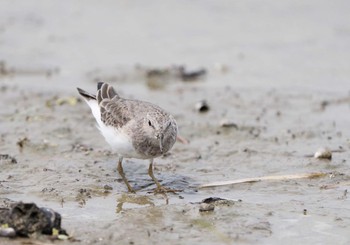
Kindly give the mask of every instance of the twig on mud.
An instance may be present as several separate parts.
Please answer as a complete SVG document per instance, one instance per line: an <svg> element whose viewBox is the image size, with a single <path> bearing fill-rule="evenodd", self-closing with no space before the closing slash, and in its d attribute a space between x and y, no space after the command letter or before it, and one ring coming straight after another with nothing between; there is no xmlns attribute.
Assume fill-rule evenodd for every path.
<svg viewBox="0 0 350 245"><path fill-rule="evenodd" d="M288 180L295 179L308 178L310 179L314 178L318 178L326 176L328 174L319 172L317 173L310 173L298 174L286 175L270 176L266 176L249 178L227 181L222 181L214 182L207 184L200 185L199 188L203 188L214 187L218 186L231 185L245 183L252 183L262 181L277 180Z"/></svg>
<svg viewBox="0 0 350 245"><path fill-rule="evenodd" d="M38 241L23 241L22 244L25 245L52 245L55 243L46 243Z"/></svg>

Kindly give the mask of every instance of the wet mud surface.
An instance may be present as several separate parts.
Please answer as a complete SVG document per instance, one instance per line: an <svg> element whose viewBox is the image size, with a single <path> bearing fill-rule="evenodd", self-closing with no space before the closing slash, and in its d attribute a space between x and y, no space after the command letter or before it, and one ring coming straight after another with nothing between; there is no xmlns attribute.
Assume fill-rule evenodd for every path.
<svg viewBox="0 0 350 245"><path fill-rule="evenodd" d="M79 20L65 32L60 29L51 34L50 28L59 25L48 17L55 11L49 6L42 6L40 10L25 5L18 13L9 11L0 22L0 45L4 59L0 68L0 207L8 207L12 201L34 202L39 206L49 207L61 214L63 228L74 238L74 244L238 244L278 244L282 243L345 244L349 242L348 228L350 223L348 190L350 186L350 116L350 100L349 71L343 68L343 61L349 58L339 47L349 47L349 24L343 24L342 11L345 2L337 1L332 22L320 29L319 24L307 20L324 14L329 6L324 1L306 18L308 6L289 4L282 6L270 3L271 19L264 19L266 24L273 23L280 18L290 24L290 16L280 17L279 10L290 7L291 15L299 13L301 21L309 24L303 32L293 29L299 39L286 43L273 33L258 38L262 45L251 42L251 30L246 32L234 24L233 29L242 32L243 37L227 37L236 44L237 51L220 52L226 46L220 43L212 48L200 46L209 59L194 51L179 56L180 46L175 46L173 53L180 64L175 66L160 53L138 64L130 56L150 57L145 48L140 51L130 43L130 51L115 49L102 50L101 46L113 47L107 40L97 45L94 35L73 34L75 30L87 28L80 22L91 16L96 5L90 3L84 11L75 5L67 14L69 19ZM155 160L155 175L165 187L184 190L176 194L154 195L155 185L147 174L148 161L126 158L122 166L130 183L138 192L130 195L117 171L117 158L97 130L89 108L79 97L76 86L93 92L99 80L111 82L122 96L150 101L172 113L178 122L180 135L189 142L177 142L169 153ZM48 44L39 52L39 47L27 42L23 45L34 58L32 63L18 52L16 41L11 47L10 40L18 40L20 29L34 41L29 31L37 31L47 37ZM296 175L310 173L322 173L313 178L267 180L204 188L200 186L219 181L227 181L266 176ZM236 18L241 21L251 10L261 17L265 17L264 6L248 7L241 2L235 7L242 12ZM48 237L36 236L26 240L0 238L0 244L12 244L52 242ZM332 159L315 159L314 153L324 146L332 151ZM93 46L98 46L91 56L98 55L79 62L80 55L89 47L84 38ZM197 14L210 13L210 7L192 5L191 12ZM143 13L142 8L128 5L124 6L126 13ZM211 197L223 198L228 201L214 201L203 205L202 200ZM116 60L107 55L110 50L122 52ZM207 22L208 33L220 32ZM186 34L175 28L176 35L185 39ZM204 100L208 103L203 111L197 104ZM159 49L167 45L168 39L161 39ZM145 36L145 45L152 43L153 38ZM322 48L328 48L327 59L320 59L325 54ZM289 54L289 62L281 62L285 54ZM15 9L10 3L2 3L3 7ZM100 32L96 25L92 25L90 31ZM65 240L59 244L72 244L73 240ZM165 34L168 29L164 27L158 33ZM333 30L335 34L329 37L327 30ZM199 36L190 36L191 40L198 41ZM12 24L15 33L7 32ZM105 17L105 21L122 17ZM230 16L222 8L222 16ZM223 60L223 64L212 64L218 60ZM189 45L188 50L196 50L195 46ZM173 8L179 8L178 4L172 3ZM141 16L155 20L150 15ZM75 47L81 52L73 53Z"/></svg>

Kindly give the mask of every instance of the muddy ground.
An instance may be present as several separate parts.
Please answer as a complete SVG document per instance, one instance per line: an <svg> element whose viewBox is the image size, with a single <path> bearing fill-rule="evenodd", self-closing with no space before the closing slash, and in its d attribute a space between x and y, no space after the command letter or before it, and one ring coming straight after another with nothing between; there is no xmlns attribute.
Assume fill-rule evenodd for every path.
<svg viewBox="0 0 350 245"><path fill-rule="evenodd" d="M168 2L154 1L147 6L140 2L71 3L30 1L25 3L14 1L2 1L0 7L0 153L14 158L0 160L0 199L2 207L12 201L34 202L41 206L49 207L62 214L62 225L73 238L59 244L103 244L281 244L349 244L350 207L347 192L350 186L350 116L350 71L348 67L350 40L350 24L346 10L350 7L348 1L310 1L306 3L262 1ZM99 134L89 108L78 96L76 86L92 92L100 80L112 83L122 96L149 101L159 105L174 115L178 123L181 136L188 140L189 144L177 142L169 154L155 160L155 174L165 187L184 190L177 194L168 194L168 198L151 193L155 186L147 174L148 161L127 158L123 167L131 184L138 190L136 194L129 194L116 169L116 157ZM320 177L256 182L205 188L199 187L214 182L265 176L299 175L308 173L323 173ZM200 202L207 197L219 197L232 201L216 205L213 212L199 212ZM28 239L0 238L0 244L51 243L48 238L39 236ZM191 79L184 79L174 65L184 65L188 72L204 68L207 74ZM313 158L313 154L321 147L327 147L333 151L331 160ZM209 106L207 113L195 110L196 102L206 100ZM222 127L223 120L234 123L233 127Z"/></svg>

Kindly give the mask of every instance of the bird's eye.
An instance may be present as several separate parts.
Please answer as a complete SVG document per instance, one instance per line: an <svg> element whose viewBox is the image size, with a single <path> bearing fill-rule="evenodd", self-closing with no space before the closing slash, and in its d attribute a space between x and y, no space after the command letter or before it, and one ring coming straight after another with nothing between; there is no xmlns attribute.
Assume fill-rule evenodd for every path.
<svg viewBox="0 0 350 245"><path fill-rule="evenodd" d="M152 127L152 124L150 120L148 121L148 125Z"/></svg>

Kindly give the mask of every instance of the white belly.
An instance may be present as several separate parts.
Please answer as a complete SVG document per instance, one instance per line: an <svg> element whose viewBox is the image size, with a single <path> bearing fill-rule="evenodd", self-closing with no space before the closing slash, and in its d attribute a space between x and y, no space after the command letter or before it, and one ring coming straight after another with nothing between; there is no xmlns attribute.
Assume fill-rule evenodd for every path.
<svg viewBox="0 0 350 245"><path fill-rule="evenodd" d="M92 113L97 121L97 126L101 133L104 137L107 142L111 147L113 152L118 154L120 156L128 158L132 158L145 159L145 157L137 153L133 147L131 138L121 130L119 130L111 126L106 126L101 120L101 116L100 109L98 105L96 100L86 100L91 109Z"/></svg>
<svg viewBox="0 0 350 245"><path fill-rule="evenodd" d="M114 152L123 157L130 158L144 158L144 157L137 153L133 147L131 138L127 135L121 130L117 130L117 129L111 126L106 126L104 125L99 127L101 133L104 137L107 142L111 147L113 152Z"/></svg>

